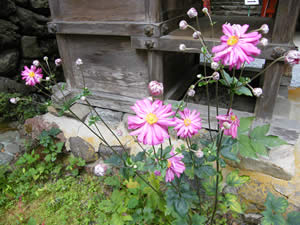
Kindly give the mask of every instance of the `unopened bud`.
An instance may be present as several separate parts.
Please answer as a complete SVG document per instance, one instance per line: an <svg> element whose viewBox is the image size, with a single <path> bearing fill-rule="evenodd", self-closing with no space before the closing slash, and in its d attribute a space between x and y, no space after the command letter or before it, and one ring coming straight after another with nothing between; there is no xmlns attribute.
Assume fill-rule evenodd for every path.
<svg viewBox="0 0 300 225"><path fill-rule="evenodd" d="M84 97L83 95L80 99L81 101L85 101L86 99L85 95Z"/></svg>
<svg viewBox="0 0 300 225"><path fill-rule="evenodd" d="M151 81L148 86L149 91L152 96L156 96L163 95L164 89L163 84L157 81Z"/></svg>
<svg viewBox="0 0 300 225"><path fill-rule="evenodd" d="M202 10L202 11L204 14L208 14L209 13L207 8L205 6Z"/></svg>
<svg viewBox="0 0 300 225"><path fill-rule="evenodd" d="M191 18L197 17L198 15L198 13L196 9L194 8L192 8L188 10L187 15Z"/></svg>
<svg viewBox="0 0 300 225"><path fill-rule="evenodd" d="M40 64L41 63L37 60L34 60L33 63L34 66L38 67Z"/></svg>
<svg viewBox="0 0 300 225"><path fill-rule="evenodd" d="M267 34L269 31L269 26L267 24L263 24L260 29L261 30L263 34Z"/></svg>
<svg viewBox="0 0 300 225"><path fill-rule="evenodd" d="M59 59L55 59L55 64L57 67L61 65L62 63L62 59L58 58Z"/></svg>
<svg viewBox="0 0 300 225"><path fill-rule="evenodd" d="M108 167L104 164L100 163L101 164L97 164L94 169L94 174L97 176L104 176L106 172L107 168Z"/></svg>
<svg viewBox="0 0 300 225"><path fill-rule="evenodd" d="M181 51L185 51L186 49L186 45L184 44L180 44L179 47L180 52Z"/></svg>
<svg viewBox="0 0 300 225"><path fill-rule="evenodd" d="M193 89L189 89L187 93L188 96L190 97L194 97L195 93L195 90Z"/></svg>
<svg viewBox="0 0 300 225"><path fill-rule="evenodd" d="M18 103L17 102L16 98L11 98L10 101L10 103L14 104Z"/></svg>
<svg viewBox="0 0 300 225"><path fill-rule="evenodd" d="M263 91L261 88L254 88L253 91L253 95L257 97L260 97L262 95Z"/></svg>
<svg viewBox="0 0 300 225"><path fill-rule="evenodd" d="M184 20L181 20L179 24L179 28L182 30L184 30L188 27L188 23Z"/></svg>
<svg viewBox="0 0 300 225"><path fill-rule="evenodd" d="M200 74L198 74L197 77L199 79L203 76Z"/></svg>
<svg viewBox="0 0 300 225"><path fill-rule="evenodd" d="M220 76L221 75L217 72L215 72L212 74L213 80L219 80Z"/></svg>
<svg viewBox="0 0 300 225"><path fill-rule="evenodd" d="M211 69L216 70L218 70L219 66L219 63L215 62L212 62L211 65Z"/></svg>
<svg viewBox="0 0 300 225"><path fill-rule="evenodd" d="M44 61L48 61L48 57L46 56L44 56L43 59Z"/></svg>
<svg viewBox="0 0 300 225"><path fill-rule="evenodd" d="M79 66L83 64L82 60L79 58L76 60L76 65Z"/></svg>
<svg viewBox="0 0 300 225"><path fill-rule="evenodd" d="M201 32L199 31L195 31L193 34L193 38L195 39L199 39L201 36Z"/></svg>
<svg viewBox="0 0 300 225"><path fill-rule="evenodd" d="M198 158L202 158L204 155L203 151L200 149L199 150L195 152L196 157Z"/></svg>
<svg viewBox="0 0 300 225"><path fill-rule="evenodd" d="M50 77L48 75L45 79L46 81L50 81Z"/></svg>
<svg viewBox="0 0 300 225"><path fill-rule="evenodd" d="M262 45L263 46L267 46L268 44L268 39L266 38L262 38L260 41L260 42Z"/></svg>

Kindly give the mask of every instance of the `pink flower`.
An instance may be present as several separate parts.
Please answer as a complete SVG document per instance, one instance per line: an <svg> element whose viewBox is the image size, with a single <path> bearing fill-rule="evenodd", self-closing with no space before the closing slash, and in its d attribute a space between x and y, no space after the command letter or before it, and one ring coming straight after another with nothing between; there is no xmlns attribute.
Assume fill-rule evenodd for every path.
<svg viewBox="0 0 300 225"><path fill-rule="evenodd" d="M131 108L136 114L136 116L128 116L128 129L137 129L131 132L130 135L137 136L140 143L151 145L155 145L163 143L165 138L169 138L168 129L169 126L175 126L174 118L168 118L176 114L172 110L171 104L167 105L163 105L163 102L159 100L152 102L148 99L146 99L137 101L135 105Z"/></svg>
<svg viewBox="0 0 300 225"><path fill-rule="evenodd" d="M26 80L26 85L34 86L35 85L40 82L43 76L42 73L42 69L40 68L35 67L37 66L32 65L30 69L26 66L24 67L24 71L22 71L22 79L25 80Z"/></svg>
<svg viewBox="0 0 300 225"><path fill-rule="evenodd" d="M185 166L183 162L181 161L184 157L184 156L180 154L181 155L175 155L173 148L172 151L170 153L172 157L167 160L168 162L166 174L165 179L166 182L170 182L173 180L174 180L175 175L179 178L182 173L184 172L185 168Z"/></svg>
<svg viewBox="0 0 300 225"><path fill-rule="evenodd" d="M56 60L55 58L55 64L57 67L61 65L62 63L62 59L61 58L57 58Z"/></svg>
<svg viewBox="0 0 300 225"><path fill-rule="evenodd" d="M149 91L152 96L158 96L163 94L163 89L164 91L163 84L157 81L151 81L148 86Z"/></svg>
<svg viewBox="0 0 300 225"><path fill-rule="evenodd" d="M240 125L240 122L236 115L235 116L233 112L231 108L228 115L220 115L216 117L219 121L219 123L222 129L224 129L224 134L230 136L232 136L232 138L236 138L237 136L237 129ZM226 127L225 125L226 123Z"/></svg>
<svg viewBox="0 0 300 225"><path fill-rule="evenodd" d="M181 20L179 24L179 28L182 30L184 30L188 27L188 23L184 20Z"/></svg>
<svg viewBox="0 0 300 225"><path fill-rule="evenodd" d="M263 91L261 88L254 88L252 91L254 96L259 97L262 95Z"/></svg>
<svg viewBox="0 0 300 225"><path fill-rule="evenodd" d="M294 50L290 50L285 57L285 61L289 64L292 65L299 64L300 60L300 51Z"/></svg>
<svg viewBox="0 0 300 225"><path fill-rule="evenodd" d="M198 13L196 9L194 8L190 8L187 13L187 16L188 14L189 18L193 18L198 16Z"/></svg>
<svg viewBox="0 0 300 225"><path fill-rule="evenodd" d="M161 172L157 170L155 170L154 173L155 176L161 176Z"/></svg>
<svg viewBox="0 0 300 225"><path fill-rule="evenodd" d="M182 119L176 118L175 119L176 125L173 129L177 131L177 136L179 136L183 138L190 137L191 137L199 132L198 131L201 129L201 122L200 113L195 110L192 111L192 112L187 108L185 108L183 112L178 111Z"/></svg>
<svg viewBox="0 0 300 225"><path fill-rule="evenodd" d="M101 163L100 163L96 165L94 169L94 174L97 176L104 176L106 172L107 168L107 166L105 164Z"/></svg>
<svg viewBox="0 0 300 225"><path fill-rule="evenodd" d="M253 32L245 34L249 27L247 24L242 26L236 24L232 25L228 24L223 24L223 32L224 34L221 38L221 45L213 47L212 52L215 53L214 59L215 63L221 61L224 65L228 65L231 69L235 66L238 70L244 62L250 63L250 62L254 61L253 55L255 56L260 54L261 52L256 46L259 42L261 35L257 32Z"/></svg>

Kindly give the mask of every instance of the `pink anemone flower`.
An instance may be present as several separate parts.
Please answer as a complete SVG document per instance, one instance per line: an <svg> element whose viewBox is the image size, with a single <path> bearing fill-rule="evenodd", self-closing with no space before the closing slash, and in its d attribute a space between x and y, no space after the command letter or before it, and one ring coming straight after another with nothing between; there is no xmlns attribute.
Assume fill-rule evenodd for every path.
<svg viewBox="0 0 300 225"><path fill-rule="evenodd" d="M177 136L179 136L182 138L192 137L193 136L198 133L198 132L201 128L201 122L200 113L195 110L192 111L192 112L187 108L185 108L183 112L178 111L182 119L176 118L175 119L176 125L173 129L177 131Z"/></svg>
<svg viewBox="0 0 300 225"><path fill-rule="evenodd" d="M231 70L235 66L238 70L246 60L248 64L254 60L253 56L257 56L262 52L256 46L259 42L261 35L257 32L246 33L249 27L250 26L246 24L242 26L236 24L232 25L228 24L224 24L222 25L224 35L221 38L221 45L216 46L212 48L212 52L215 53L214 59L215 63L221 61L224 65L228 65Z"/></svg>
<svg viewBox="0 0 300 225"><path fill-rule="evenodd" d="M236 115L234 115L234 114L231 109L227 115L220 115L216 117L219 121L220 127L224 129L224 134L228 136L232 136L232 138L236 138L237 136L237 130L240 125L240 121Z"/></svg>
<svg viewBox="0 0 300 225"><path fill-rule="evenodd" d="M22 79L25 80L26 80L26 85L34 86L35 85L40 82L43 76L41 68L37 68L36 66L32 65L30 69L26 66L24 66L24 71L22 71Z"/></svg>
<svg viewBox="0 0 300 225"><path fill-rule="evenodd" d="M157 145L163 143L165 138L169 138L168 129L169 126L175 126L174 118L169 118L175 114L172 110L171 104L167 105L163 105L163 102L159 100L152 102L148 99L146 99L137 101L135 105L131 107L136 114L136 116L128 116L128 129L137 129L129 134L138 136L137 140L141 143L149 145Z"/></svg>
<svg viewBox="0 0 300 225"><path fill-rule="evenodd" d="M181 155L175 155L173 148L172 151L170 153L172 157L168 159L168 163L167 168L168 166L166 173L165 180L166 182L170 182L175 179L175 175L179 178L182 173L184 172L185 168L185 166L183 162L181 161L184 157L184 156L180 154Z"/></svg>

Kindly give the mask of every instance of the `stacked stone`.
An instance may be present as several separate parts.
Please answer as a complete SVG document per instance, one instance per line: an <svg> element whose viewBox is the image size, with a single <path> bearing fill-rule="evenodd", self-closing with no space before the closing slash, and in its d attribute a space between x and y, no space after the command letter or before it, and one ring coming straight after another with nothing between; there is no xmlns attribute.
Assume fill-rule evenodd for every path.
<svg viewBox="0 0 300 225"><path fill-rule="evenodd" d="M244 0L211 0L212 13L215 15L234 16L247 16L248 14L249 6L246 6ZM259 16L261 13L261 5L257 6L250 6L250 15L253 16Z"/></svg>
<svg viewBox="0 0 300 225"><path fill-rule="evenodd" d="M21 70L23 69L24 65L31 65L34 59L38 59L42 60L43 56L48 56L53 61L58 55L58 50L56 40L54 35L48 33L47 27L47 23L50 19L50 12L48 2L48 0L1 0L0 3L0 78L3 79L9 78L14 79L19 79Z"/></svg>

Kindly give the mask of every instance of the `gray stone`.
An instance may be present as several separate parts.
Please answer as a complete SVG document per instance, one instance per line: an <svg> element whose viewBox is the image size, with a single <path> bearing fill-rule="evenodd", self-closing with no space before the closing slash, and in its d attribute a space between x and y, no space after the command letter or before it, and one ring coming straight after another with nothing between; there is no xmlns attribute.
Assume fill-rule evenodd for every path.
<svg viewBox="0 0 300 225"><path fill-rule="evenodd" d="M90 112L90 108L87 106L82 104L76 103L70 108L79 118L81 118L79 119L84 121L87 116ZM70 112L67 112L66 115L69 116L74 117Z"/></svg>
<svg viewBox="0 0 300 225"><path fill-rule="evenodd" d="M40 49L38 44L37 37L33 36L23 36L21 40L21 45L22 49L23 57L28 58L34 59L42 57L43 55Z"/></svg>
<svg viewBox="0 0 300 225"><path fill-rule="evenodd" d="M18 144L10 143L5 146L5 151L6 153L10 153L10 154L14 155L21 152L21 149L19 145Z"/></svg>
<svg viewBox="0 0 300 225"><path fill-rule="evenodd" d="M4 165L10 163L14 158L14 156L1 152L0 153L0 165Z"/></svg>
<svg viewBox="0 0 300 225"><path fill-rule="evenodd" d="M113 111L108 109L99 108L95 108L96 111L105 122L107 125L113 128L119 127L118 126L122 120L123 114L122 112ZM91 113L93 114L91 115L96 116L96 113L94 112Z"/></svg>
<svg viewBox="0 0 300 225"><path fill-rule="evenodd" d="M32 36L49 36L46 23L50 20L46 17L35 13L29 10L19 7L17 7L17 16L19 17L20 21L20 25L22 33L22 34Z"/></svg>
<svg viewBox="0 0 300 225"><path fill-rule="evenodd" d="M246 224L252 225L252 224L254 225L261 224L261 220L263 217L262 215L253 213L248 213L250 214L243 214L243 218L244 222L248 223Z"/></svg>
<svg viewBox="0 0 300 225"><path fill-rule="evenodd" d="M98 156L96 152L95 151L94 147L83 139L79 137L70 137L69 140L71 152L77 157L81 157L83 159L87 162L93 162L97 160L98 158Z"/></svg>
<svg viewBox="0 0 300 225"><path fill-rule="evenodd" d="M49 8L48 0L30 0L30 4L33 8L38 9L42 8L46 9L44 8Z"/></svg>
<svg viewBox="0 0 300 225"><path fill-rule="evenodd" d="M116 153L120 155L124 153L124 150L122 146L111 146L114 150L116 152L112 152L114 151L109 147L101 143L100 144L98 149L98 153L103 160L105 160L112 156L112 155ZM128 152L131 150L125 146L125 150Z"/></svg>
<svg viewBox="0 0 300 225"><path fill-rule="evenodd" d="M58 48L57 43L55 38L51 38L47 39L44 39L39 41L39 45L44 56L45 55L58 55Z"/></svg>
<svg viewBox="0 0 300 225"><path fill-rule="evenodd" d="M273 184L274 189L279 193L284 196L286 197L290 197L297 189L296 185L289 182L288 185L282 186L284 185L277 184Z"/></svg>
<svg viewBox="0 0 300 225"><path fill-rule="evenodd" d="M257 159L254 159L240 156L240 162L239 164L228 161L229 164L238 168L253 171L259 172L281 179L286 180L290 180L295 174L295 165L294 146L288 145L283 145L278 147L270 149L269 156L261 156Z"/></svg>
<svg viewBox="0 0 300 225"><path fill-rule="evenodd" d="M10 22L5 20L1 20L0 18L0 50L1 50L13 47L19 44L19 40L20 36L17 33L17 32L19 28L17 26Z"/></svg>
<svg viewBox="0 0 300 225"><path fill-rule="evenodd" d="M1 0L0 3L0 17L5 18L6 18L10 15L16 11L16 6L14 2L10 0Z"/></svg>
<svg viewBox="0 0 300 225"><path fill-rule="evenodd" d="M37 90L32 87L26 86L25 84L16 82L15 80L12 80L8 78L2 77L0 77L0 92L13 93L20 93L25 95Z"/></svg>
<svg viewBox="0 0 300 225"><path fill-rule="evenodd" d="M16 74L18 65L17 65L19 57L19 55L18 51L13 49L14 50L6 50L0 53L0 75L5 76L9 76L12 74Z"/></svg>
<svg viewBox="0 0 300 225"><path fill-rule="evenodd" d="M17 142L20 137L20 135L18 131L7 131L9 132L1 133L0 134L0 141L2 144L7 143L12 143Z"/></svg>

